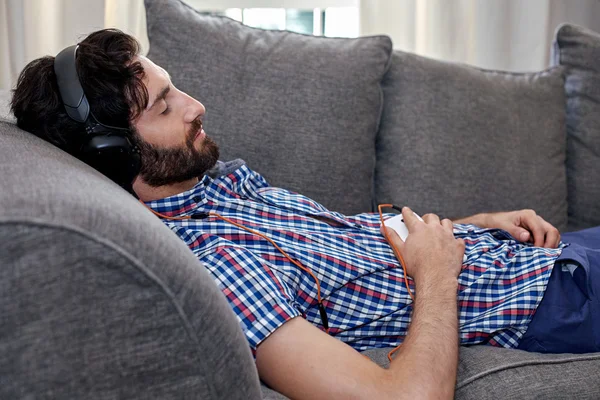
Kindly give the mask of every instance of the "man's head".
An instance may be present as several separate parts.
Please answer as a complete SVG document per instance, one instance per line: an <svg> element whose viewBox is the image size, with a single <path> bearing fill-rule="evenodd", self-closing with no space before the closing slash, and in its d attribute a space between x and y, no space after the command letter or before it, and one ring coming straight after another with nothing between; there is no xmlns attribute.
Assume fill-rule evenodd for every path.
<svg viewBox="0 0 600 400"><path fill-rule="evenodd" d="M81 85L89 102L91 111L100 123L129 129L128 138L140 148L142 165L135 186L155 188L190 181L203 174L216 163L219 155L218 147L203 131L201 122L206 110L202 104L174 87L167 72L139 53L139 43L132 37L118 30L106 29L91 34L78 45L76 67ZM84 132L84 125L69 118L61 100L54 71L54 57L47 56L35 60L28 64L20 74L11 104L18 126L50 142L77 157L81 157L80 151L83 144L89 139Z"/></svg>

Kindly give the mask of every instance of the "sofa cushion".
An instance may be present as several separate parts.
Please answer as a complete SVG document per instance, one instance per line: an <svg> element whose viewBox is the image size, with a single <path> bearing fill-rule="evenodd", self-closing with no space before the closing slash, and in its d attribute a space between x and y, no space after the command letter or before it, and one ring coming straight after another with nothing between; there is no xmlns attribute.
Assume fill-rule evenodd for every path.
<svg viewBox="0 0 600 400"><path fill-rule="evenodd" d="M482 346L461 347L455 394L456 400L480 400L504 398L509 399L600 399L600 353L586 354L540 354L480 345ZM390 349L375 349L363 352L385 369L390 365L387 356ZM288 398L262 384L263 400L282 400Z"/></svg>
<svg viewBox="0 0 600 400"><path fill-rule="evenodd" d="M535 73L512 73L483 70L469 66L438 61L398 51L392 54L392 63L383 83L385 101L380 131L377 140L376 195L377 202L411 206L419 214L433 212L449 218L457 218L481 212L513 210L531 208L562 231L567 226L567 205L565 167L566 139L562 68L558 67Z"/></svg>
<svg viewBox="0 0 600 400"><path fill-rule="evenodd" d="M284 31L267 31L248 27L228 18L202 15L182 2L169 0L145 0L150 48L148 57L169 72L175 85L203 103L207 110L205 121L206 131L220 146L222 159L242 158L254 169L263 174L271 185L288 189L307 195L331 209L348 214L370 211L375 158L375 141L382 105L381 81L388 63L392 46L389 37L382 36L354 39L313 37Z"/></svg>
<svg viewBox="0 0 600 400"><path fill-rule="evenodd" d="M557 30L552 59L554 64L559 64L565 67L565 87L567 102L566 108L567 142L567 176L569 209L568 209L570 229L581 229L600 225L600 180L598 174L600 163L600 34L581 27L565 24Z"/></svg>
<svg viewBox="0 0 600 400"><path fill-rule="evenodd" d="M107 398L154 399L211 398L244 399L260 397L258 377L249 347L229 305L203 266L185 244L157 218L134 198L103 175L57 148L7 122L0 122L0 316L0 368L2 379L0 398Z"/></svg>
<svg viewBox="0 0 600 400"><path fill-rule="evenodd" d="M6 121L11 122L15 121L14 115L10 112L10 108L9 104L12 97L11 91L5 90L0 90L0 121Z"/></svg>

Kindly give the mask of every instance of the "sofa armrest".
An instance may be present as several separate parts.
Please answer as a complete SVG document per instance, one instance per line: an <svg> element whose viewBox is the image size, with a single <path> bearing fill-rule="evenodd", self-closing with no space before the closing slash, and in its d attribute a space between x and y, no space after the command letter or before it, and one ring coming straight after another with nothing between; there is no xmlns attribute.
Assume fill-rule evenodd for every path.
<svg viewBox="0 0 600 400"><path fill-rule="evenodd" d="M111 241L73 227L32 220L10 220L5 218L0 224L0 312L2 319L0 330L0 377L0 398L118 398L139 399L224 398L261 398L258 377L247 344L231 310L201 264L191 254L172 257L174 264L163 266L163 278L152 272L152 268ZM169 259L162 247L163 252L156 259ZM192 261L186 265L180 263L182 258Z"/></svg>
<svg viewBox="0 0 600 400"><path fill-rule="evenodd" d="M247 341L230 306L204 267L182 241L133 197L96 171L53 146L11 124L0 122L0 303L0 398L121 398L160 399L203 398L252 399L261 397L258 376Z"/></svg>

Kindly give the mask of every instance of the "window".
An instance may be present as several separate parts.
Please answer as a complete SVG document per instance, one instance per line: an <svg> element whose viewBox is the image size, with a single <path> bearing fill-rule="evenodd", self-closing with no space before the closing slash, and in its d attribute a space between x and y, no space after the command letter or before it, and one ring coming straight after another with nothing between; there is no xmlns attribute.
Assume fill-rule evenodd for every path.
<svg viewBox="0 0 600 400"><path fill-rule="evenodd" d="M294 0L232 0L226 1L184 0L189 4L203 13L213 15L223 15L239 21L246 25L263 29L286 30L319 36L338 37L357 37L359 33L359 19L358 0L310 0L306 1Z"/></svg>

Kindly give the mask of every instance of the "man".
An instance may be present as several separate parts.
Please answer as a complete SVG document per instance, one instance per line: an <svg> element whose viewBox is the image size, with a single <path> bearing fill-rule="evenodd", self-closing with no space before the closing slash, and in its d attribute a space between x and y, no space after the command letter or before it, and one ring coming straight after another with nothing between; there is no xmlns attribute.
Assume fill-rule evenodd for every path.
<svg viewBox="0 0 600 400"><path fill-rule="evenodd" d="M454 392L459 344L484 344L546 352L591 352L600 350L599 324L592 317L598 310L600 250L600 230L596 228L565 236L571 244L562 242L558 231L532 210L477 215L453 222L428 213L420 222L408 207L402 210L409 234L405 243L389 229L389 238L405 260L406 276L382 232L378 215L367 213L349 217L332 211L299 194L269 186L262 176L241 162L218 163L219 149L202 128L205 106L175 87L166 71L141 55L136 40L114 29L95 32L81 42L77 51L77 72L95 118L104 124L129 129L129 139L141 149L141 168L132 185L135 195L170 227L202 261L231 305L248 340L262 381L291 398L384 398L413 397L451 398ZM79 157L85 138L82 124L68 117L58 90L53 56L32 61L21 73L11 105L19 126ZM358 353L367 348L400 346L388 369L383 369Z"/></svg>

